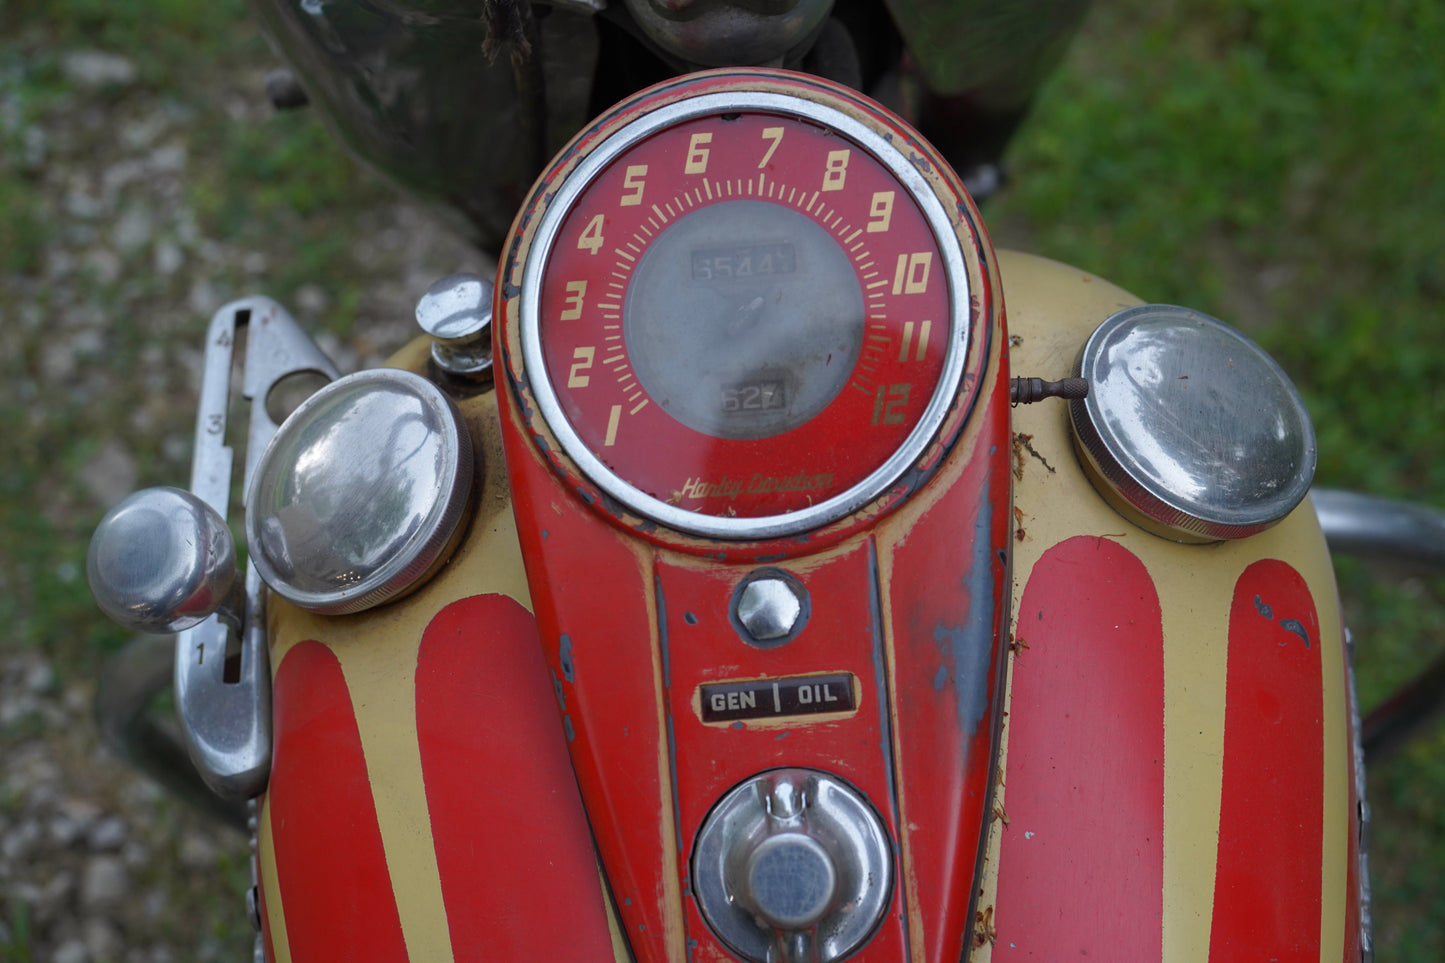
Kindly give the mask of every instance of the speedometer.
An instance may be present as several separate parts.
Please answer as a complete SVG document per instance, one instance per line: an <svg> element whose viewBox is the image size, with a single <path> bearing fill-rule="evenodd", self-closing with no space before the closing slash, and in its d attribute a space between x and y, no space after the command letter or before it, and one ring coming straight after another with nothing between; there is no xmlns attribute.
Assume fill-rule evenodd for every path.
<svg viewBox="0 0 1445 963"><path fill-rule="evenodd" d="M924 146L857 95L809 77L778 72L720 72L648 91L609 114L563 153L517 221L499 289L503 347L514 385L576 470L602 493L639 515L685 533L722 538L765 538L816 529L881 498L958 427L957 411L966 399L973 314L985 297L968 202Z"/></svg>

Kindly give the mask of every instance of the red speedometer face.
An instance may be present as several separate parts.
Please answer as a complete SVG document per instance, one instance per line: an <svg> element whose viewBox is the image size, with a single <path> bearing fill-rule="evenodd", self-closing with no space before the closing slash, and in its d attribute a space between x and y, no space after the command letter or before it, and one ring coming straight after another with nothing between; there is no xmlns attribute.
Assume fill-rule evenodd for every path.
<svg viewBox="0 0 1445 963"><path fill-rule="evenodd" d="M956 241L939 203L887 137L811 102L755 95L671 104L668 117L650 113L617 131L565 180L544 216L523 286L523 346L545 373L531 383L555 432L585 473L625 504L683 530L742 537L799 529L856 508L908 468L956 393L967 318L967 279Z"/></svg>

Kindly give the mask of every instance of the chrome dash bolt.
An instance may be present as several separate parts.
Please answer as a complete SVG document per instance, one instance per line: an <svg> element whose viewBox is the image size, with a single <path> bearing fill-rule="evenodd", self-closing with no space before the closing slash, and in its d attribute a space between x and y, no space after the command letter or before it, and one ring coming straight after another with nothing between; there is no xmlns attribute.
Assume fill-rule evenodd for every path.
<svg viewBox="0 0 1445 963"><path fill-rule="evenodd" d="M785 578L775 575L754 576L744 583L734 597L736 619L750 641L761 643L776 643L787 640L799 627L804 613L803 587L794 580Z"/></svg>
<svg viewBox="0 0 1445 963"><path fill-rule="evenodd" d="M431 285L417 303L415 314L418 325L433 339L432 356L437 365L449 373L478 380L489 377L492 361L491 332L493 281L470 273L458 273L442 278Z"/></svg>

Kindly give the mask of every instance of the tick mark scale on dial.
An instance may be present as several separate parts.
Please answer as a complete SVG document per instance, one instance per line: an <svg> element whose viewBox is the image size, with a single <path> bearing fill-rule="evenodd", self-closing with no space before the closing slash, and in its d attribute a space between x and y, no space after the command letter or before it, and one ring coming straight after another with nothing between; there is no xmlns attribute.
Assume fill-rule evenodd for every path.
<svg viewBox="0 0 1445 963"><path fill-rule="evenodd" d="M611 447L615 445L622 409L622 405L613 405L610 409L609 416L604 441L604 447Z"/></svg>

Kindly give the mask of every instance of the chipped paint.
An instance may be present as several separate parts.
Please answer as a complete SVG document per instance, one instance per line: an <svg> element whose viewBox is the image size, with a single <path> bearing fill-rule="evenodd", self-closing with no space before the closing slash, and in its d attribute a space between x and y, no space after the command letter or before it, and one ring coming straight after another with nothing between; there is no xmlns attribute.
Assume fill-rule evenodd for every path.
<svg viewBox="0 0 1445 963"><path fill-rule="evenodd" d="M572 642L568 633L561 633L559 639L559 661L565 678L568 683L575 683L575 675L572 650ZM562 707L565 709L565 702Z"/></svg>

